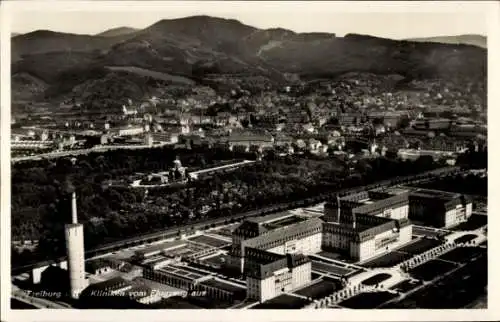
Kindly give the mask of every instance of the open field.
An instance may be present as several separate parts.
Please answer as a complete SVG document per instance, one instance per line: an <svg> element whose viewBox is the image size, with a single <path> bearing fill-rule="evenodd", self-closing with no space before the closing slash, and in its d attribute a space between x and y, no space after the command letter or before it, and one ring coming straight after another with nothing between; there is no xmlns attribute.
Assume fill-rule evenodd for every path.
<svg viewBox="0 0 500 322"><path fill-rule="evenodd" d="M372 293L362 293L343 301L339 303L339 307L340 306L352 309L371 309L376 308L380 305L389 300L397 296L389 292L374 292Z"/></svg>
<svg viewBox="0 0 500 322"><path fill-rule="evenodd" d="M485 255L479 258L458 269L434 284L429 285L404 299L398 302L386 305L381 308L388 309L392 308L397 309L409 309L413 308L428 309L459 309L470 306L475 307L486 307L487 274L487 259Z"/></svg>
<svg viewBox="0 0 500 322"><path fill-rule="evenodd" d="M483 254L487 254L487 250L485 249L474 247L459 247L438 257L440 259L441 259L458 263L463 263L478 255Z"/></svg>
<svg viewBox="0 0 500 322"><path fill-rule="evenodd" d="M204 235L200 235L192 238L189 238L189 240L194 242L199 243L218 248L224 246L228 244L230 244L230 242L209 236Z"/></svg>
<svg viewBox="0 0 500 322"><path fill-rule="evenodd" d="M164 81L175 83L190 85L195 84L192 80L181 76L173 75L166 73L158 72L138 67L132 66L108 66L105 68L115 71L124 71L137 74L141 76L146 76L150 77Z"/></svg>
<svg viewBox="0 0 500 322"><path fill-rule="evenodd" d="M345 268L335 265L317 261L313 261L312 264L312 270L315 271L323 273L329 273L334 275L338 275L340 276L345 275L353 271L352 269Z"/></svg>
<svg viewBox="0 0 500 322"><path fill-rule="evenodd" d="M416 281L409 280L405 280L397 284L390 288L392 290L394 290L401 293L406 293L417 287L423 283L420 281L416 282Z"/></svg>
<svg viewBox="0 0 500 322"><path fill-rule="evenodd" d="M403 247L397 250L400 252L408 253L414 255L420 254L437 246L443 243L437 240L423 238L409 245Z"/></svg>
<svg viewBox="0 0 500 322"><path fill-rule="evenodd" d="M457 266L451 263L437 260L432 260L410 270L409 273L415 278L426 281L430 281L439 276L451 270Z"/></svg>
<svg viewBox="0 0 500 322"><path fill-rule="evenodd" d="M310 285L295 292L295 294L301 295L310 298L314 300L323 298L333 293L341 287L339 285L332 282L322 280L320 282Z"/></svg>
<svg viewBox="0 0 500 322"><path fill-rule="evenodd" d="M390 274L384 273L380 273L366 279L361 282L361 284L368 286L372 286L377 285L382 282L390 278L391 276Z"/></svg>
<svg viewBox="0 0 500 322"><path fill-rule="evenodd" d="M410 254L404 252L394 251L386 254L382 256L369 261L363 264L362 265L362 266L371 268L380 267L391 267L400 263L412 257L414 255Z"/></svg>
<svg viewBox="0 0 500 322"><path fill-rule="evenodd" d="M288 295L286 293L272 299L254 306L253 309L299 309L311 302L308 300L294 296Z"/></svg>
<svg viewBox="0 0 500 322"><path fill-rule="evenodd" d="M451 228L449 229L456 231L465 231L474 230L486 225L487 225L488 220L487 216L483 215L472 214L468 221Z"/></svg>

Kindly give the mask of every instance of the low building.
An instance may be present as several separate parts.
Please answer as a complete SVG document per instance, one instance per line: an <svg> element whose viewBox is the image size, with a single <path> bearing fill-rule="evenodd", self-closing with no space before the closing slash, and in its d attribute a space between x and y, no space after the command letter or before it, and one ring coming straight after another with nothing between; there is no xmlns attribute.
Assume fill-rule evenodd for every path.
<svg viewBox="0 0 500 322"><path fill-rule="evenodd" d="M246 296L246 292L245 288L237 284L226 281L216 278L211 278L201 282L195 286L195 290L200 291L206 292L205 296L210 298L214 298L220 300L231 302L244 300Z"/></svg>
<svg viewBox="0 0 500 322"><path fill-rule="evenodd" d="M397 156L401 158L403 160L416 160L422 156L430 156L436 161L442 158L449 158L454 156L455 152L454 151L450 151L442 150L444 151L434 150L409 149L399 149L397 153Z"/></svg>
<svg viewBox="0 0 500 322"><path fill-rule="evenodd" d="M146 268L143 271L143 277L150 280L185 290L193 290L197 284L213 277L210 274L202 273L189 267L179 266L173 266L169 265L158 269Z"/></svg>
<svg viewBox="0 0 500 322"><path fill-rule="evenodd" d="M85 265L86 272L90 273L94 275L102 275L108 273L112 271L111 265L109 261L101 259L97 259L86 262Z"/></svg>
<svg viewBox="0 0 500 322"><path fill-rule="evenodd" d="M30 273L31 281L33 284L37 284L41 282L43 272L47 270L48 268L52 266L56 266L62 269L67 270L68 264L67 266L67 261L62 261L62 262L47 264L41 265L36 267L32 269Z"/></svg>
<svg viewBox="0 0 500 322"><path fill-rule="evenodd" d="M161 255L155 255L157 256L148 257L141 261L140 264L142 267L146 267L155 270L165 266L177 263L180 261L180 257L176 257Z"/></svg>
<svg viewBox="0 0 500 322"><path fill-rule="evenodd" d="M367 113L367 117L368 121L372 122L377 119L381 120L384 125L390 127L394 127L398 124L402 117L407 115L409 113L406 111L375 111Z"/></svg>
<svg viewBox="0 0 500 322"><path fill-rule="evenodd" d="M258 149L272 148L274 144L274 139L272 135L265 133L249 132L251 131L244 132L238 131L235 131L221 141L226 141L230 149L236 146L243 146L249 149L253 146L260 148Z"/></svg>
<svg viewBox="0 0 500 322"><path fill-rule="evenodd" d="M340 125L348 126L353 125L357 125L361 123L363 119L363 114L361 113L352 113L348 112L350 113L342 113L337 116Z"/></svg>
<svg viewBox="0 0 500 322"><path fill-rule="evenodd" d="M452 122L450 119L442 118L438 118L434 119L430 118L432 119L428 119L419 120L414 123L413 127L418 130L448 130L451 126Z"/></svg>
<svg viewBox="0 0 500 322"><path fill-rule="evenodd" d="M144 305L156 302L160 300L154 291L144 286L138 286L131 282L120 277L118 277L106 281L89 285L81 294L79 304L82 308L107 309L144 308Z"/></svg>
<svg viewBox="0 0 500 322"><path fill-rule="evenodd" d="M138 258L143 259L158 255L168 251L186 246L188 242L184 240L178 240L176 241L168 242L157 244L135 251L135 256Z"/></svg>
<svg viewBox="0 0 500 322"><path fill-rule="evenodd" d="M11 141L11 149L14 150L35 150L52 149L56 147L55 143L54 141L50 141L44 140L46 141L32 140L20 140L16 137L15 139Z"/></svg>
<svg viewBox="0 0 500 322"><path fill-rule="evenodd" d="M129 126L125 127L122 127L115 130L118 136L128 136L139 135L143 133L144 133L144 127L142 126Z"/></svg>
<svg viewBox="0 0 500 322"><path fill-rule="evenodd" d="M435 190L417 188L412 190L409 196L409 219L422 222L428 225L447 228L458 224L467 221L470 217L472 213L472 201L466 196L461 194Z"/></svg>
<svg viewBox="0 0 500 322"><path fill-rule="evenodd" d="M170 144L176 144L179 140L179 135L181 134L180 132L170 131L167 131L163 132L157 132L151 133L151 136L153 140L153 144L155 142Z"/></svg>

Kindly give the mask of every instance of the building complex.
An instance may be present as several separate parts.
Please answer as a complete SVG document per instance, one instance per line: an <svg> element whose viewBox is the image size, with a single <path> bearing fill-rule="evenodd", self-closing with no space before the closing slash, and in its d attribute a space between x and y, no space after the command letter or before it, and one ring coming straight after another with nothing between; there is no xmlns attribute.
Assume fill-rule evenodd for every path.
<svg viewBox="0 0 500 322"><path fill-rule="evenodd" d="M59 264L60 268L67 269L69 280L68 286L74 299L78 299L85 289L110 291L107 283L99 284L109 276L122 275L127 281L115 282L117 289L127 288L133 290L131 281L138 278L154 284L163 285L174 292L166 292L159 295L144 291L139 303L146 304L164 300L177 290L186 292L203 291L212 299L232 304L246 300L263 302L312 285L312 272L317 256L323 251L336 253L355 262L365 262L409 243L412 239L412 222L416 221L437 227L449 227L465 221L471 216L472 204L466 196L458 194L412 187L390 187L358 192L343 196L339 196L324 204L323 214L294 211L246 219L232 231L231 239L218 239L209 235L180 237L176 240L158 243L135 250L129 261L110 258L87 261L86 268L84 257L83 225L77 222L76 195L72 194L72 220L65 228L68 260ZM41 273L46 267L33 270L33 280L35 284L40 282ZM344 267L337 266L336 270L350 271ZM221 265L205 265L206 261L216 263ZM86 278L86 269L92 279Z"/></svg>

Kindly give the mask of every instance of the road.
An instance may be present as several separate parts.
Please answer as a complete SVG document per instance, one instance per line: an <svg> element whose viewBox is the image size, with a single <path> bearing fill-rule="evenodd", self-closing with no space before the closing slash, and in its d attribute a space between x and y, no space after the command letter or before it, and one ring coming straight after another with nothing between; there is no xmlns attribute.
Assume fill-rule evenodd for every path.
<svg viewBox="0 0 500 322"><path fill-rule="evenodd" d="M176 227L169 229L142 235L110 243L94 249L84 252L87 259L138 245L175 237L179 231L190 231L192 226L195 229L205 229L206 226L216 225L222 225L231 220L236 220L279 212L312 205L327 201L336 195L342 196L350 193L398 184L414 184L422 181L429 180L429 176L443 176L452 172L458 172L461 170L457 167L446 167L410 176L393 178L378 182L368 185L345 189L334 192L325 193L314 197L296 201L278 204L247 212L233 215L227 217L201 221L180 227ZM65 256L49 261L43 261L19 267L14 267L10 270L13 276L29 271L34 268L65 260Z"/></svg>
<svg viewBox="0 0 500 322"><path fill-rule="evenodd" d="M47 153L35 155L34 156L18 157L11 158L11 163L21 162L22 161L35 160L50 159L68 156L73 156L92 153L93 152L105 152L113 150L126 149L148 149L152 147L147 145L114 145L110 146L97 146L92 148L54 152ZM155 145L154 147L158 147L162 145Z"/></svg>
<svg viewBox="0 0 500 322"><path fill-rule="evenodd" d="M454 232L452 231L438 228L430 227L425 226L413 225L413 234L416 235L422 236L429 237L431 238L436 237L450 233Z"/></svg>

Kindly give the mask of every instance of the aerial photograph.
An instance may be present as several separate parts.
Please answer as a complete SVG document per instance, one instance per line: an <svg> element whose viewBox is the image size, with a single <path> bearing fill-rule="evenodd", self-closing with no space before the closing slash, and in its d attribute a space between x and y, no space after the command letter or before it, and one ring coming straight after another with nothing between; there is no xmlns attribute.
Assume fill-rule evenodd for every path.
<svg viewBox="0 0 500 322"><path fill-rule="evenodd" d="M167 1L163 10L142 12L56 11L49 12L23 11L13 16L11 28L10 213L10 310L171 309L293 309L488 309L487 49L488 29L481 14L316 12L301 18L298 12L223 10L224 3L185 10L169 10Z"/></svg>

